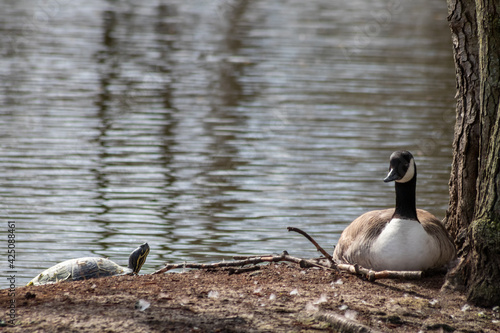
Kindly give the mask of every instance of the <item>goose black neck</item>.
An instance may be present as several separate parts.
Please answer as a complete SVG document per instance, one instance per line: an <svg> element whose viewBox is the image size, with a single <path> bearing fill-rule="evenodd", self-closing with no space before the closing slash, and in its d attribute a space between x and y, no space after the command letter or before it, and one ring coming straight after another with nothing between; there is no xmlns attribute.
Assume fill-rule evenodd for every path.
<svg viewBox="0 0 500 333"><path fill-rule="evenodd" d="M396 197L396 206L393 218L407 219L416 220L418 221L416 209L416 169L415 174L413 178L409 181L405 183L395 183Z"/></svg>

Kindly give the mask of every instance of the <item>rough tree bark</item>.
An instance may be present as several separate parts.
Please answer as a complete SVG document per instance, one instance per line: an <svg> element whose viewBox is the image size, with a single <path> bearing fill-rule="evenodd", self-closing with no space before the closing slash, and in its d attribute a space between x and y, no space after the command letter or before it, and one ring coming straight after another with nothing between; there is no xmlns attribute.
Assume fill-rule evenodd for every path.
<svg viewBox="0 0 500 333"><path fill-rule="evenodd" d="M450 203L445 219L445 223L455 240L460 260L459 264L450 274L448 280L452 285L464 287L469 301L482 306L498 305L500 301L500 106L500 0L448 0L449 21L452 34L457 85L457 115L453 147L454 155L450 180Z"/></svg>

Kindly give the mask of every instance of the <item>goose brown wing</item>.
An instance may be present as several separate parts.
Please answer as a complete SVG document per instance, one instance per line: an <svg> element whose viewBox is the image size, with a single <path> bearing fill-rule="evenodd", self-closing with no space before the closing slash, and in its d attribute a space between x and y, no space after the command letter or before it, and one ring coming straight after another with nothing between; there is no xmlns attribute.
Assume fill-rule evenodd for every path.
<svg viewBox="0 0 500 333"><path fill-rule="evenodd" d="M425 231L437 240L440 248L440 257L436 264L436 267L440 267L446 264L451 260L455 259L456 255L456 251L453 240L440 220L438 219L432 214L424 210L417 209L417 216Z"/></svg>
<svg viewBox="0 0 500 333"><path fill-rule="evenodd" d="M391 219L394 213L394 209L386 209L384 210L377 210L368 212L355 219L343 232L335 248L333 256L336 261L340 263L358 264L365 267L370 267L369 256L370 247L374 241L386 225Z"/></svg>

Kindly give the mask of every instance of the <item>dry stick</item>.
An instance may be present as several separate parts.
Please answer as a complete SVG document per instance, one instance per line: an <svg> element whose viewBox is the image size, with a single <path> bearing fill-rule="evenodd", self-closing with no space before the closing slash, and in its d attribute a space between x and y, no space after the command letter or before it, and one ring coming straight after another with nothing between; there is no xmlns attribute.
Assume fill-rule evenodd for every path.
<svg viewBox="0 0 500 333"><path fill-rule="evenodd" d="M255 265L264 262L273 262L286 261L295 263L299 264L301 268L317 267L329 269L329 267L324 266L315 262L311 260L304 259L291 256L285 251L280 255L272 255L262 256L248 257L242 260L229 261L225 261L217 263L207 264L192 263L174 264L167 264L161 269L151 274L158 274L166 272L173 269L185 268L204 269L212 269L228 267L235 267L247 265Z"/></svg>
<svg viewBox="0 0 500 333"><path fill-rule="evenodd" d="M375 271L361 267L357 265L345 264L337 264L337 268L344 271L357 275L365 276L368 280L368 281L372 282L378 279L407 279L412 280L421 279L423 272L421 271Z"/></svg>

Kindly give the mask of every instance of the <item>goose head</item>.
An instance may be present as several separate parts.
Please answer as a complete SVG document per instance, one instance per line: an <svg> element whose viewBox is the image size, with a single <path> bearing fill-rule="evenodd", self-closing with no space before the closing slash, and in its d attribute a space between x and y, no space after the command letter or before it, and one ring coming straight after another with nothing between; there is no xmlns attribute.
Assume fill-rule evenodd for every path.
<svg viewBox="0 0 500 333"><path fill-rule="evenodd" d="M414 159L411 153L407 151L397 151L392 153L390 157L390 165L389 172L384 181L385 182L395 181L397 183L406 183L412 180L416 177L416 168L415 164Z"/></svg>

